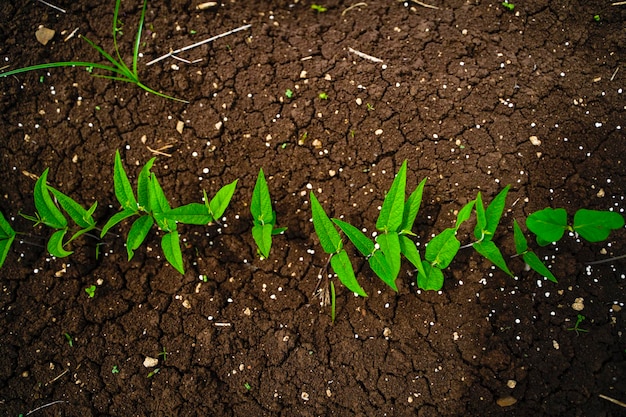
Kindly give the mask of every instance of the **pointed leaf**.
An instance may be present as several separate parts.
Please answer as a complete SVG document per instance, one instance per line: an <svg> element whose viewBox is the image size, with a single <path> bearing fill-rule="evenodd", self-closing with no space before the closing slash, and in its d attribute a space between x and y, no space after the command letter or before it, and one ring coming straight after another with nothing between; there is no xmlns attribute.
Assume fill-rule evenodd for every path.
<svg viewBox="0 0 626 417"><path fill-rule="evenodd" d="M15 238L16 233L0 211L0 268L1 268L6 259L11 246Z"/></svg>
<svg viewBox="0 0 626 417"><path fill-rule="evenodd" d="M85 209L73 199L52 187L48 187L48 190L51 191L61 206L77 225L83 228L91 228L95 227L95 220L91 216L86 209Z"/></svg>
<svg viewBox="0 0 626 417"><path fill-rule="evenodd" d="M138 213L138 212L132 209L125 209L122 211L117 213L110 218L104 226L100 235L101 238L104 237L108 230L120 222Z"/></svg>
<svg viewBox="0 0 626 417"><path fill-rule="evenodd" d="M423 194L423 190L427 180L425 177L411 194L404 207L403 217L401 225L400 230L402 234L412 234L411 231L421 204Z"/></svg>
<svg viewBox="0 0 626 417"><path fill-rule="evenodd" d="M517 221L514 219L514 240L516 249L516 253L519 255L525 253L528 249L528 245L527 240L522 231Z"/></svg>
<svg viewBox="0 0 626 417"><path fill-rule="evenodd" d="M274 218L274 214L271 203L271 199L267 183L262 169L260 169L255 186L253 191L250 210L254 220L255 221L261 224L272 223Z"/></svg>
<svg viewBox="0 0 626 417"><path fill-rule="evenodd" d="M201 225L208 225L213 219L208 210L208 208L205 204L197 203L191 203L186 205L178 207L164 213L165 218L184 224Z"/></svg>
<svg viewBox="0 0 626 417"><path fill-rule="evenodd" d="M375 245L367 236L354 226L348 223L338 219L331 219L343 232L363 256L369 256L373 253L375 249Z"/></svg>
<svg viewBox="0 0 626 417"><path fill-rule="evenodd" d="M436 291L440 290L443 286L444 280L444 276L442 271L438 268L431 265L427 263L423 263L423 267L424 271L418 272L417 281L419 288L425 290L432 290Z"/></svg>
<svg viewBox="0 0 626 417"><path fill-rule="evenodd" d="M149 184L149 199L151 211L154 213L165 213L172 209L171 208L169 203L159 182L154 173L151 173Z"/></svg>
<svg viewBox="0 0 626 417"><path fill-rule="evenodd" d="M272 233L273 237L274 235L278 235L283 233L289 228L285 227L279 227L281 228L276 228L272 229L271 235Z"/></svg>
<svg viewBox="0 0 626 417"><path fill-rule="evenodd" d="M237 186L238 180L236 180L222 187L211 200L209 204L209 212L213 217L214 220L218 220L223 214L228 206ZM205 198L205 202L207 201Z"/></svg>
<svg viewBox="0 0 626 417"><path fill-rule="evenodd" d="M506 197L510 188L510 185L507 185L492 201L489 205L486 210L486 224L485 233L491 237L494 235L501 218L505 205L506 201Z"/></svg>
<svg viewBox="0 0 626 417"><path fill-rule="evenodd" d="M114 169L114 188L116 197L118 201L123 209L137 210L137 201L134 195L133 190L121 160L119 150L116 150Z"/></svg>
<svg viewBox="0 0 626 417"><path fill-rule="evenodd" d="M612 230L619 229L624 226L624 218L619 213L608 211L601 211L584 209L580 209L575 214L573 228L581 237L590 242L598 242L606 240Z"/></svg>
<svg viewBox="0 0 626 417"><path fill-rule="evenodd" d="M266 224L262 225L258 224L253 226L252 231L252 235L254 240L257 245L258 250L260 254L263 258L269 258L272 242L272 230L273 226L270 224Z"/></svg>
<svg viewBox="0 0 626 417"><path fill-rule="evenodd" d="M401 250L398 233L394 232L389 232L377 236L376 240L379 245L381 250L391 269L394 282L399 273L401 265Z"/></svg>
<svg viewBox="0 0 626 417"><path fill-rule="evenodd" d="M154 220L148 215L144 215L135 220L132 225L127 237L127 246L128 260L131 260L134 254L134 252L143 242L154 223Z"/></svg>
<svg viewBox="0 0 626 417"><path fill-rule="evenodd" d="M494 264L499 268L510 276L513 276L506 263L499 249L493 241L489 240L484 240L481 242L477 242L472 245L476 251L486 258Z"/></svg>
<svg viewBox="0 0 626 417"><path fill-rule="evenodd" d="M331 257L331 266L341 282L351 291L363 297L367 297L367 295L361 287L355 277L353 268L346 250L341 250Z"/></svg>
<svg viewBox="0 0 626 417"><path fill-rule="evenodd" d="M487 224L487 220L482 198L481 192L478 192L476 199L475 207L476 217L476 225L474 231L475 238L481 241L484 237L484 231Z"/></svg>
<svg viewBox="0 0 626 417"><path fill-rule="evenodd" d="M406 179L407 161L405 160L395 178L386 196L376 223L376 228L381 231L399 231L403 218L405 193Z"/></svg>
<svg viewBox="0 0 626 417"><path fill-rule="evenodd" d="M534 252L528 251L523 254L523 258L526 264L535 271L546 278L555 283L559 282L558 281L549 269L543 263L537 256Z"/></svg>
<svg viewBox="0 0 626 417"><path fill-rule="evenodd" d="M320 245L327 254L331 254L339 252L343 247L340 235L333 225L333 224L318 201L313 192L310 192L310 198L313 223L315 231L320 241Z"/></svg>
<svg viewBox="0 0 626 417"><path fill-rule="evenodd" d="M161 242L162 249L166 259L179 273L184 275L184 267L182 258L182 254L181 250L180 245L179 235L177 231L173 231L163 235Z"/></svg>
<svg viewBox="0 0 626 417"><path fill-rule="evenodd" d="M46 169L37 181L34 190L34 195L35 205L41 222L49 227L57 229L63 229L67 227L67 221L50 196L46 182L49 169Z"/></svg>
<svg viewBox="0 0 626 417"><path fill-rule="evenodd" d="M421 263L421 259L415 243L407 237L403 235L399 235L399 240L401 252L409 261L413 265L418 269L422 267Z"/></svg>
<svg viewBox="0 0 626 417"><path fill-rule="evenodd" d="M151 212L150 201L150 182L151 174L150 170L152 167L156 158L151 158L144 166L140 172L137 181L137 194L138 206L140 210L147 212Z"/></svg>
<svg viewBox="0 0 626 417"><path fill-rule="evenodd" d="M63 247L63 239L68 229L62 229L64 230L59 230L52 235L49 240L47 245L47 249L50 254L58 258L66 257L72 254L72 251L66 251Z"/></svg>
<svg viewBox="0 0 626 417"><path fill-rule="evenodd" d="M550 243L559 241L567 228L567 214L565 209L561 208L556 209L546 208L545 209L535 212L529 215L526 221L526 225L529 230L537 236L537 243L542 246Z"/></svg>
<svg viewBox="0 0 626 417"><path fill-rule="evenodd" d="M395 282L396 280L397 274L394 274L394 271L387 258L381 250L377 250L368 258L368 262L371 268L381 280L394 290L394 291L398 292L397 286Z"/></svg>
<svg viewBox="0 0 626 417"><path fill-rule="evenodd" d="M456 237L456 228L448 228L432 239L426 248L425 254L425 258L434 268L444 269L451 263L460 248L460 243Z"/></svg>
<svg viewBox="0 0 626 417"><path fill-rule="evenodd" d="M470 218L472 210L473 209L476 202L476 200L473 200L469 202L458 212L457 216L457 220L455 225L455 229L458 230L462 223L466 221Z"/></svg>

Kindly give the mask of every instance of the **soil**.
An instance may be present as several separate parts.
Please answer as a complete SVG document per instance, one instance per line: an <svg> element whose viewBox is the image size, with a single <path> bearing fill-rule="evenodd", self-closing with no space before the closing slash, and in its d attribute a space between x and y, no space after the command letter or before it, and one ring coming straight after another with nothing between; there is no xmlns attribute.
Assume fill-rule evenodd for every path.
<svg viewBox="0 0 626 417"><path fill-rule="evenodd" d="M215 9L197 10L197 0L150 1L138 69L144 84L190 103L186 104L149 94L132 84L91 76L84 69L59 68L26 73L0 80L0 209L20 235L1 270L0 415L67 416L536 416L619 416L626 409L599 396L626 401L625 260L590 266L585 263L625 254L624 229L614 232L606 242L588 243L570 234L554 246L532 246L560 281L555 285L529 270L513 254L512 224L545 207L623 211L626 182L623 159L626 154L626 6L613 6L607 1L519 1L511 12L494 0L436 0L433 8L410 2L374 0L356 4L327 0L325 12L315 12L308 1L225 1ZM455 212L481 192L486 202L511 183L505 214L495 237L516 277L507 276L470 249L463 249L447 270L442 291L419 291L415 272L404 262L396 293L379 280L348 244L359 281L370 297L355 297L337 281L337 321L314 295L326 260L310 220L309 191L314 191L329 214L371 231L392 177L406 158L409 189L428 176L423 203L414 228L420 248L455 220ZM119 209L113 187L113 157L118 148L133 183L141 166L156 155L154 170L173 206L194 202L239 178L238 188L220 224L180 227L186 273L178 274L162 257L159 232L153 231L129 262L123 240L131 226L127 220L101 241L87 236L74 241L70 257L56 260L44 250L49 231L18 216L34 213L33 188L37 176L50 167L48 182L87 207L97 200L96 218L101 226ZM8 68L65 60L102 61L100 55L77 36L64 40L74 29L112 52L113 1L56 1L65 14L37 2L0 2L0 58ZM275 237L270 259L260 261L251 234L250 197L260 167L265 170L279 223L288 232ZM129 63L141 2L122 1L121 56ZM247 24L251 27L183 53L150 66L144 63L179 48ZM33 36L40 24L57 32L45 47ZM457 235L464 245L472 242L473 219ZM578 297L584 299L582 312L571 307ZM572 330L579 314L585 315L578 331ZM144 367L146 357L158 360L155 367ZM93 299L84 290L96 284Z"/></svg>

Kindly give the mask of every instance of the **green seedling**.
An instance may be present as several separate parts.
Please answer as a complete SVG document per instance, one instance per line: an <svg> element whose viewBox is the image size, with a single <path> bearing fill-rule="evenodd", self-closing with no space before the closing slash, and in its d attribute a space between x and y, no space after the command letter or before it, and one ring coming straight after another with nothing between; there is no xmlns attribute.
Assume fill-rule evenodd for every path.
<svg viewBox="0 0 626 417"><path fill-rule="evenodd" d="M68 333L64 333L64 336L67 342L70 347L73 347L74 343L73 337Z"/></svg>
<svg viewBox="0 0 626 417"><path fill-rule="evenodd" d="M593 16L594 21L599 22L601 21L601 18L599 14L597 14Z"/></svg>
<svg viewBox="0 0 626 417"><path fill-rule="evenodd" d="M285 94L286 97L290 99L294 96L294 92L290 89L286 89Z"/></svg>
<svg viewBox="0 0 626 417"><path fill-rule="evenodd" d="M513 276L506 263L499 249L492 240L501 218L505 203L506 196L510 186L506 186L493 200L486 210L483 205L481 192L479 192L475 201L476 223L474 234L477 240L472 246L476 251L496 265L499 268L510 276Z"/></svg>
<svg viewBox="0 0 626 417"><path fill-rule="evenodd" d="M580 332L589 332L589 330L583 329L578 326L587 318L583 315L578 313L577 318L575 324L573 327L566 329L569 331L575 331L578 336Z"/></svg>
<svg viewBox="0 0 626 417"><path fill-rule="evenodd" d="M316 4L312 4L311 7L311 9L319 13L322 13L327 11L327 8L323 6Z"/></svg>
<svg viewBox="0 0 626 417"><path fill-rule="evenodd" d="M250 391L252 388L250 384L246 382L245 384L244 382L244 388L248 391Z"/></svg>
<svg viewBox="0 0 626 417"><path fill-rule="evenodd" d="M160 372L160 368L155 368L155 369L149 372L147 376L147 378L152 378L152 377Z"/></svg>
<svg viewBox="0 0 626 417"><path fill-rule="evenodd" d="M35 184L34 193L35 206L36 210L35 216L20 214L25 218L35 223L35 226L42 224L52 229L56 230L49 239L47 246L48 253L56 257L61 258L71 255L72 251L65 250L67 245L80 236L94 229L96 225L93 214L97 206L96 201L87 211L74 200L53 187L47 185L48 168L42 174ZM65 238L70 229L68 222L61 209L66 212L78 227L78 230L74 232L70 238L64 241Z"/></svg>
<svg viewBox="0 0 626 417"><path fill-rule="evenodd" d="M318 98L322 100L328 100L329 98L328 94L325 92L321 92L318 94Z"/></svg>
<svg viewBox="0 0 626 417"><path fill-rule="evenodd" d="M237 185L237 180L221 188L210 202L204 192L204 204L192 203L172 209L154 173L149 172L156 158L153 158L146 163L139 174L137 184L137 198L134 193L127 175L123 167L119 151L116 151L114 170L114 187L116 197L121 206L122 210L110 218L103 228L101 236L105 235L109 229L126 219L135 216L139 216L132 224L127 237L127 246L128 260L132 259L135 250L141 246L152 226L156 224L161 231L165 232L161 240L162 250L167 260L179 273L184 274L184 270L177 227L178 223L197 225L205 225L213 222L220 218L228 206Z"/></svg>
<svg viewBox="0 0 626 417"><path fill-rule="evenodd" d="M535 253L529 250L527 240L522 231L517 221L514 221L514 239L517 255L521 255L525 263L532 269L556 284L557 280L550 270L543 263Z"/></svg>
<svg viewBox="0 0 626 417"><path fill-rule="evenodd" d="M308 132L305 131L300 137L298 141L298 145L300 145L300 146L304 145L308 136Z"/></svg>
<svg viewBox="0 0 626 417"><path fill-rule="evenodd" d="M0 268L4 264L10 248L15 238L16 234L15 230L11 226L2 214L0 212Z"/></svg>
<svg viewBox="0 0 626 417"><path fill-rule="evenodd" d="M89 298L93 298L95 296L96 286L97 285L92 285L86 288L85 287L85 292L86 292Z"/></svg>
<svg viewBox="0 0 626 417"><path fill-rule="evenodd" d="M375 109L373 105L369 103L366 103L366 109L369 111L374 111Z"/></svg>
<svg viewBox="0 0 626 417"><path fill-rule="evenodd" d="M167 354L168 354L165 347L163 347L161 352L159 352L157 356L162 358L164 363L167 359Z"/></svg>
<svg viewBox="0 0 626 417"><path fill-rule="evenodd" d="M0 73L0 78L35 70L46 69L60 67L85 67L91 74L94 69L104 70L114 75L92 74L95 76L108 79L132 83L146 91L161 97L181 102L188 103L187 101L169 96L152 89L141 82L138 73L138 65L139 47L141 43L141 38L146 12L148 0L144 0L140 18L134 43L132 64L129 66L122 60L118 44L118 36L122 35L121 27L121 23L118 18L121 0L116 0L114 12L112 30L114 48L115 54L108 54L104 49L83 35L78 35L83 39L111 64L106 64L78 61L67 61L41 64L35 65Z"/></svg>
<svg viewBox="0 0 626 417"><path fill-rule="evenodd" d="M283 233L287 228L279 228L275 227L276 221L276 214L272 207L271 199L267 183L262 169L260 169L254 189L250 208L253 219L252 235L257 247L257 251L263 260L269 257L272 244L272 236Z"/></svg>
<svg viewBox="0 0 626 417"><path fill-rule="evenodd" d="M112 374L119 374L120 370L119 371L118 365L113 365L112 370L111 369Z"/></svg>
<svg viewBox="0 0 626 417"><path fill-rule="evenodd" d="M511 3L507 1L505 1L501 3L502 6L509 11L513 12L515 8L515 4Z"/></svg>
<svg viewBox="0 0 626 417"><path fill-rule="evenodd" d="M537 243L541 246L545 246L550 243L559 241L563 236L566 230L573 232L589 242L599 242L607 239L611 231L619 229L624 226L624 219L619 213L608 211L602 211L583 209L578 210L575 214L573 224L569 226L566 209L560 208L554 209L547 208L533 213L526 219L526 225L530 231L536 235Z"/></svg>

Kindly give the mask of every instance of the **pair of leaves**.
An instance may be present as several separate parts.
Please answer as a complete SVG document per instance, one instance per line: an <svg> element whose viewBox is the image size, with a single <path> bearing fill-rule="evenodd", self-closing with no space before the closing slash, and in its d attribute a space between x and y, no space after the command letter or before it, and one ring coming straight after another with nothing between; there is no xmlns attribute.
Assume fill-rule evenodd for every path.
<svg viewBox="0 0 626 417"><path fill-rule="evenodd" d="M574 222L572 226L568 225L567 213L565 209L561 208L553 209L547 208L533 213L526 219L526 224L529 230L535 234L537 238L537 243L541 246L545 246L550 243L559 241L566 230L574 231L584 239L590 242L598 242L606 240L612 230L621 229L624 225L624 218L616 212L581 209L576 212L574 216Z"/></svg>
<svg viewBox="0 0 626 417"><path fill-rule="evenodd" d="M260 169L253 192L250 211L253 217L253 222L252 235L257 245L258 252L262 258L268 258L270 253L272 242L272 236L283 233L287 228L276 228L276 214L272 207L271 199L267 183L262 169Z"/></svg>
<svg viewBox="0 0 626 417"><path fill-rule="evenodd" d="M97 201L87 210L85 209L73 199L47 184L47 176L50 169L46 169L37 181L34 188L34 198L36 210L36 217L24 216L26 218L35 222L35 225L42 224L58 230L51 235L48 241L47 248L48 252L52 255L60 258L68 256L73 252L65 249L65 246L75 239L95 228L96 224L93 215L97 206ZM69 240L63 241L69 229L69 225L67 220L61 209L67 213L80 229L73 234Z"/></svg>
<svg viewBox="0 0 626 417"><path fill-rule="evenodd" d="M155 223L162 231L166 232L161 239L162 250L167 260L179 273L184 274L184 270L179 235L177 229L177 223L200 225L208 224L221 217L228 206L236 187L237 180L221 188L210 202L204 191L204 204L192 203L172 209L155 174L150 172L156 158L149 159L140 172L137 181L137 192L136 197L122 163L120 153L116 151L114 167L114 188L116 197L121 206L122 210L110 218L102 229L101 236L105 235L111 228L122 221L135 215L140 216L132 224L127 237L127 246L128 260L132 259L135 250L141 246L150 230Z"/></svg>

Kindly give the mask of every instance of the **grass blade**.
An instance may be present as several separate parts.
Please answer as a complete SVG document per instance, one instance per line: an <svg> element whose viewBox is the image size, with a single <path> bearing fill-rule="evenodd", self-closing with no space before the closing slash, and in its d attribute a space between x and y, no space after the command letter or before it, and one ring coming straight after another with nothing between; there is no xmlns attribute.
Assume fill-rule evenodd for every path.
<svg viewBox="0 0 626 417"><path fill-rule="evenodd" d="M314 227L320 241L320 245L327 254L332 254L337 253L342 250L343 245L342 244L341 238L338 232L315 196L313 192L310 192L310 196L312 215Z"/></svg>
<svg viewBox="0 0 626 417"><path fill-rule="evenodd" d="M406 180L407 161L405 160L402 165L395 178L385 198L379 215L376 224L376 228L381 231L389 231L398 232L402 223L403 218Z"/></svg>
<svg viewBox="0 0 626 417"><path fill-rule="evenodd" d="M141 14L136 35L133 51L133 65L132 72L138 80L138 72L137 67L139 51L139 47L141 42L141 37L143 29L145 19L145 15L147 7L147 0L144 0Z"/></svg>

